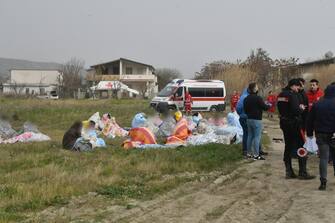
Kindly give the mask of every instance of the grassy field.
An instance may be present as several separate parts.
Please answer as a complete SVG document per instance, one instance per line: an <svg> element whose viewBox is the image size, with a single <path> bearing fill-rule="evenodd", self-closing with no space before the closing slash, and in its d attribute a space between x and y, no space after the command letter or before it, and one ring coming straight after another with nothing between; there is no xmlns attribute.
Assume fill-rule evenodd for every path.
<svg viewBox="0 0 335 223"><path fill-rule="evenodd" d="M101 100L97 101L87 100L62 100L56 101L25 99L0 99L0 116L10 121L17 130L28 120L38 125L40 131L48 135L53 139L49 142L6 145L0 145L0 222L14 222L22 220L29 214L37 212L49 206L66 204L74 196L78 196L91 192L96 192L106 196L111 199L123 201L130 198L139 199L150 199L159 194L170 190L187 181L195 180L196 174L186 178L182 173L190 172L195 173L203 173L218 170L228 173L236 168L238 161L242 159L240 152L240 145L225 146L221 145L211 145L178 149L160 150L148 150L144 151L136 150L126 151L119 148L123 139L108 140L108 148L100 149L90 153L77 153L61 149L61 140L64 133L75 120L84 120L97 111L101 114L109 112L113 115L121 126L130 126L131 119L137 112L154 113L149 107L147 101L135 100ZM163 177L167 175L171 177Z"/></svg>

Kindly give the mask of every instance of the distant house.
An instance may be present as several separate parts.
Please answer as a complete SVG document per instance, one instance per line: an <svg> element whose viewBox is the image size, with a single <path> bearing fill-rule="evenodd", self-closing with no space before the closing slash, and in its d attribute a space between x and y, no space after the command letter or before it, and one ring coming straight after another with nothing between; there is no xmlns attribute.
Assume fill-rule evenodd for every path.
<svg viewBox="0 0 335 223"><path fill-rule="evenodd" d="M45 95L53 91L57 90L58 86L58 82L60 75L60 71L56 70L48 70L42 69L44 70L32 69L11 69L10 72L10 77L8 81L2 85L2 94L23 95Z"/></svg>
<svg viewBox="0 0 335 223"><path fill-rule="evenodd" d="M130 88L138 91L144 97L151 97L155 95L158 90L157 81L157 77L155 74L155 68L151 65L122 58L116 60L104 63L93 65L91 65L86 78L87 82L91 83L91 86L97 84L101 81L119 81L126 85Z"/></svg>

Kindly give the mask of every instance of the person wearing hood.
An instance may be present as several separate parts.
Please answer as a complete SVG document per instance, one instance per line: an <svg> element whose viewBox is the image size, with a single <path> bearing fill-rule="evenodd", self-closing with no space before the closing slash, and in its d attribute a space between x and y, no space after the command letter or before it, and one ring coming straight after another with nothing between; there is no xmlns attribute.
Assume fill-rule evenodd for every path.
<svg viewBox="0 0 335 223"><path fill-rule="evenodd" d="M292 158L298 158L299 164L299 179L306 180L315 178L307 173L307 157L297 157L297 152L299 148L303 147L305 138L305 135L303 129L303 119L302 115L305 109L308 109L301 102L299 92L302 86L300 80L296 79L289 80L289 82L287 87L283 89L281 93L278 95L277 104L280 117L280 127L283 132L285 144L284 156L283 160L285 164L286 175L286 179L292 179L297 177L293 170L292 165Z"/></svg>
<svg viewBox="0 0 335 223"><path fill-rule="evenodd" d="M64 134L62 142L63 148L66 149L72 150L77 140L77 139L81 137L81 132L83 127L82 122L78 121L77 121L75 122L74 122L68 131Z"/></svg>
<svg viewBox="0 0 335 223"><path fill-rule="evenodd" d="M269 110L270 106L265 104L264 100L258 95L258 87L256 83L250 83L248 89L250 94L245 98L244 103L244 110L247 116L248 136L247 145L248 155L253 155L253 160L265 160L265 158L259 154L259 149L261 140L262 130L262 117L263 111Z"/></svg>
<svg viewBox="0 0 335 223"><path fill-rule="evenodd" d="M236 107L236 110L239 116L239 121L241 126L243 130L242 146L243 156L246 157L247 157L247 145L248 135L247 118L248 118L244 110L244 102L245 98L249 95L248 88L245 88L242 92L242 93ZM259 149L259 154L262 155L267 155L268 153L263 151L261 145L261 143Z"/></svg>
<svg viewBox="0 0 335 223"><path fill-rule="evenodd" d="M320 185L319 190L326 190L327 176L327 169L330 150L335 150L335 140L334 136L335 130L335 85L330 85L326 88L324 98L315 103L312 107L309 115L307 121L307 136L312 138L315 132L316 142L318 146L320 159L319 165L320 179L321 184Z"/></svg>

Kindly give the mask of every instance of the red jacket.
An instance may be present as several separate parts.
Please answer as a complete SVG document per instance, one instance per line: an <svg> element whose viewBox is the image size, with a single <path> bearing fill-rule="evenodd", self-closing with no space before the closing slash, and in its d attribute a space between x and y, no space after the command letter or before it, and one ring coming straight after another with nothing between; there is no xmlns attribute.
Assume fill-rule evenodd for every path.
<svg viewBox="0 0 335 223"><path fill-rule="evenodd" d="M193 100L191 94L187 93L185 95L185 102L184 100L185 106L187 106L191 107L191 105L193 102Z"/></svg>
<svg viewBox="0 0 335 223"><path fill-rule="evenodd" d="M276 104L277 100L277 96L272 94L273 95L268 95L267 100L268 103L271 103L271 106L269 110L267 111L271 112L275 112Z"/></svg>
<svg viewBox="0 0 335 223"><path fill-rule="evenodd" d="M239 94L236 94L232 95L230 100L231 106L232 111L235 111L236 107L237 104L240 98Z"/></svg>
<svg viewBox="0 0 335 223"><path fill-rule="evenodd" d="M309 110L311 110L313 104L318 101L321 97L323 97L324 94L322 90L320 89L318 89L318 90L314 92L310 90L305 94L307 94L309 106Z"/></svg>

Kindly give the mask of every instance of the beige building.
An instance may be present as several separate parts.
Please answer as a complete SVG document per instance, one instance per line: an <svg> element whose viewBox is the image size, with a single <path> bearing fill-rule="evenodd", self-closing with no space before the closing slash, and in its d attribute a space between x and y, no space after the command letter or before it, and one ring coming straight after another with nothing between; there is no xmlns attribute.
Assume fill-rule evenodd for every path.
<svg viewBox="0 0 335 223"><path fill-rule="evenodd" d="M137 90L141 96L146 97L153 97L157 93L158 89L157 82L157 78L154 67L151 65L138 62L123 58L121 58L116 60L91 66L89 70L88 69L87 81L94 85L99 83L99 81L113 81L117 80L123 83L129 87L129 88Z"/></svg>
<svg viewBox="0 0 335 223"><path fill-rule="evenodd" d="M45 95L53 91L57 90L58 82L61 73L57 70L45 70L31 69L33 70L27 69L11 69L10 72L10 80L6 83L3 84L3 94L30 95Z"/></svg>

